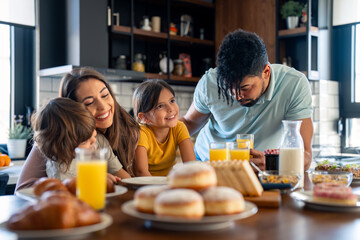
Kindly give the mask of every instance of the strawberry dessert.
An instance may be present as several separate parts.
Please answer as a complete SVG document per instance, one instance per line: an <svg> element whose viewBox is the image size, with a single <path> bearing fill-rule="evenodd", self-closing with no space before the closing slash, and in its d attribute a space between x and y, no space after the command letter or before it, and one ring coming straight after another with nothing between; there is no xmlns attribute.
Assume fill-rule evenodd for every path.
<svg viewBox="0 0 360 240"><path fill-rule="evenodd" d="M352 192L352 188L341 184L321 183L315 185L313 191L313 200L317 202L330 203L338 204L351 205L356 205L357 201L357 195L353 194Z"/></svg>

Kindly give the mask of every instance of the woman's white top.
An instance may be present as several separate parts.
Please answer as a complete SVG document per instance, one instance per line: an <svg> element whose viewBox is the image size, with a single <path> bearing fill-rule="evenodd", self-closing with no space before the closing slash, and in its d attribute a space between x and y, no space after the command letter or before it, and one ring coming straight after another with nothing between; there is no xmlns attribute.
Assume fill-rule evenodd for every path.
<svg viewBox="0 0 360 240"><path fill-rule="evenodd" d="M66 170L66 166L62 165L61 167L58 162L53 161L49 159L47 159L46 166L46 170L47 176L51 178L55 178L61 180L61 181L67 178L76 177L76 161L74 158L70 165L68 169L69 170ZM97 140L95 144L95 149L106 148L108 149L107 160L107 169L108 173L114 174L115 173L122 169L123 167L120 162L116 155L114 154L110 145L107 139L101 134L97 134L96 138Z"/></svg>

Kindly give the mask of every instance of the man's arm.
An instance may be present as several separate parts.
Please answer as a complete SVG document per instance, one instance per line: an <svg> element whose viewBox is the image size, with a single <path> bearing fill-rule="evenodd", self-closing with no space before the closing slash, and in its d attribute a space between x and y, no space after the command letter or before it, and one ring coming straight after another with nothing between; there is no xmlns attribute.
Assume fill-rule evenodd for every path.
<svg viewBox="0 0 360 240"><path fill-rule="evenodd" d="M192 103L187 112L184 116L179 119L180 121L184 122L188 130L190 135L192 135L200 130L207 121L210 115L210 113L208 114L203 114L197 111L194 105L194 103Z"/></svg>
<svg viewBox="0 0 360 240"><path fill-rule="evenodd" d="M305 118L307 119L302 119L302 125L301 123L300 133L303 139L304 145L304 170L306 170L310 167L312 156L312 149L311 144L313 133L313 126L312 119L310 118Z"/></svg>

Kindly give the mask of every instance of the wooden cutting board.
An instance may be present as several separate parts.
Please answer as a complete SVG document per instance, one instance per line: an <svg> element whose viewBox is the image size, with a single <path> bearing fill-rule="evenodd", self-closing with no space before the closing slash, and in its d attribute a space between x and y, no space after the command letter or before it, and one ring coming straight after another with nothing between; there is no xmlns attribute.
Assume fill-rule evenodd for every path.
<svg viewBox="0 0 360 240"><path fill-rule="evenodd" d="M280 205L281 201L281 197L280 190L267 190L269 191L264 191L260 197L245 197L244 196L245 200L252 202L258 206L256 207L263 208L261 207L278 208Z"/></svg>

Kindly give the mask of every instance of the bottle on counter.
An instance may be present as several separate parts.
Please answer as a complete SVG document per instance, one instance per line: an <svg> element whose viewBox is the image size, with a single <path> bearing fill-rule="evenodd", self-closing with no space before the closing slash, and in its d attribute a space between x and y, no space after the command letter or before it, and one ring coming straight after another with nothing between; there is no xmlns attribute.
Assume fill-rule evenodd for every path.
<svg viewBox="0 0 360 240"><path fill-rule="evenodd" d="M284 128L284 134L281 141L279 156L279 172L284 171L294 171L300 173L301 179L299 184L299 188L302 188L304 185L304 145L303 140L300 134L300 128L302 121L294 121L284 120L282 121Z"/></svg>

